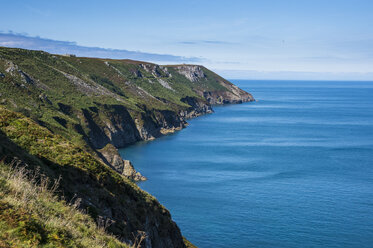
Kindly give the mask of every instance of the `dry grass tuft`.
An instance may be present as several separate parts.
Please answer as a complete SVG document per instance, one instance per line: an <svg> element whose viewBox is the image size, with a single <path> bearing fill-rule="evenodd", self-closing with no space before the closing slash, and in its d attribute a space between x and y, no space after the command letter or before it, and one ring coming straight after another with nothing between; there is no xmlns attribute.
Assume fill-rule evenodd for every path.
<svg viewBox="0 0 373 248"><path fill-rule="evenodd" d="M129 247L110 235L104 232L110 223L102 223L98 225L85 213L78 209L80 202L79 198L74 199L73 202L68 203L59 199L55 193L58 189L59 179L52 181L38 170L32 171L27 169L27 166L18 161L14 161L10 166L0 162L0 247L11 247Z"/></svg>

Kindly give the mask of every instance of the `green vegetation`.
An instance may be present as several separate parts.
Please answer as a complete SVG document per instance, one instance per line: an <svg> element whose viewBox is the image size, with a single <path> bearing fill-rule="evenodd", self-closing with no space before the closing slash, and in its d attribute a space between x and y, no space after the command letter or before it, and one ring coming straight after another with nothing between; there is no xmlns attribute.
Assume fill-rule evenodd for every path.
<svg viewBox="0 0 373 248"><path fill-rule="evenodd" d="M0 72L5 76L0 78L0 105L25 115L35 120L55 133L60 134L72 141L89 149L91 145L87 145L87 138L91 130L84 117L83 110L87 110L90 115L96 115L95 121L105 123L103 116L108 115L107 111L102 111L97 115L92 109L103 110L103 106L120 105L128 110L133 119L137 118L141 124L147 111L159 112L164 111L172 111L175 115L180 111L191 107L181 99L191 97L197 101L206 102L201 93L204 90L229 91L229 88L222 86L221 82L228 84L228 82L205 68L201 67L206 77L197 82L192 82L177 71L177 67L168 66L162 67L144 62L90 58L68 57L57 55L52 55L45 52L0 47Z"/></svg>
<svg viewBox="0 0 373 248"><path fill-rule="evenodd" d="M0 47L0 246L11 247L111 247L124 246L119 240L138 247L145 243L157 246L171 244L175 247L192 246L181 234L170 214L154 197L143 191L131 180L121 174L120 160L115 166L111 162L118 154L116 148L141 140L151 139L173 130L184 128L189 113L196 115L206 113L211 99L213 103L223 103L223 100L234 101L248 100L250 95L233 87L229 82L203 67L190 65L162 66L139 61L70 57L50 54L45 52ZM15 160L23 166L15 168L9 166ZM80 204L74 204L78 198Z"/></svg>
<svg viewBox="0 0 373 248"><path fill-rule="evenodd" d="M84 217L79 217L81 213L65 206L63 201L57 200L61 197L70 201L77 199L81 200L79 208L87 213L92 223L101 219L111 224L104 230L130 242L135 242L141 230L145 230L145 220L159 224L159 231L167 233L176 227L167 210L153 197L140 189L132 182L114 171L93 156L61 136L53 133L21 114L0 108L0 160L2 160L1 169L10 175L9 171L4 164L9 164L15 159L23 164L27 164L29 170L49 178L50 182L58 180L59 184L58 190L52 190L44 194L45 189L48 183L43 182L39 193L38 186L32 181L40 181L31 178L30 190L34 187L35 197L25 197L35 199L35 204L20 202L15 201L22 195L15 190L13 202L10 188L12 187L9 175L4 177L7 179L1 181L1 205L4 215L0 219L11 224L2 226L5 236L0 238L7 244L13 244L22 246L23 242L31 242L30 245L52 243L57 246L57 242L66 242L61 245L69 246L68 240L76 238L78 240L70 242L82 242L83 246L90 240L81 240L77 237L64 232L60 233L58 226L45 228L45 218L49 218L45 212L35 213L26 207L32 207L36 210L43 210L43 207L37 204L49 203L44 208L53 215L61 216L61 221L65 218L75 219L79 227L79 221ZM81 236L99 230L90 225L87 230L80 230ZM104 218L107 211L117 212L115 218ZM51 238L56 232L62 236L56 241ZM102 237L102 240L115 244L115 240ZM14 222L7 220L8 216L15 216ZM127 219L131 220L131 229L126 223ZM20 216L24 212L28 212L31 215ZM21 186L17 189L27 189L27 186ZM79 232L70 231L79 236ZM52 183L51 188L56 189ZM74 212L74 217L69 217ZM21 229L19 225L24 225Z"/></svg>
<svg viewBox="0 0 373 248"><path fill-rule="evenodd" d="M78 209L79 200L69 204L56 196L55 191L58 187L58 181L54 182L51 187L47 187L50 183L48 178L37 172L28 170L24 167L18 167L16 160L11 167L0 162L0 246L3 247L129 247L112 236L106 233L104 227L98 227L90 216Z"/></svg>
<svg viewBox="0 0 373 248"><path fill-rule="evenodd" d="M31 120L17 113L0 108L0 128L5 134L9 138L16 144L25 150L30 154L49 162L57 164L60 166L74 166L86 172L99 181L102 180L110 181L111 184L116 184L122 179L120 175L112 172L109 168L98 161L90 154L84 151L59 135L55 135L46 129L38 125Z"/></svg>

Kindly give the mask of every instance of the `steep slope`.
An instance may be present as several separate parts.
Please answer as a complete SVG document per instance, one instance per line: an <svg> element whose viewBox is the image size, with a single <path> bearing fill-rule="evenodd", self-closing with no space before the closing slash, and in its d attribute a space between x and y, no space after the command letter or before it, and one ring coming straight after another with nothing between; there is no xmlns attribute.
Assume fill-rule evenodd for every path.
<svg viewBox="0 0 373 248"><path fill-rule="evenodd" d="M48 178L37 172L29 170L22 165L22 161L18 159L13 161L10 165L0 161L0 247L4 248L21 247L85 247L89 248L116 247L131 247L121 242L113 236L106 233L104 225L99 226L93 221L91 217L77 208L79 205L79 199L72 203L68 203L57 198L55 192L58 188L58 180L49 186Z"/></svg>
<svg viewBox="0 0 373 248"><path fill-rule="evenodd" d="M137 185L100 162L91 155L59 135L55 135L45 128L38 125L33 121L17 113L0 108L0 158L5 163L10 163L15 160L28 167L31 171L38 171L52 180L60 180L59 193L69 202L80 199L80 208L86 210L94 221L102 221L108 224L108 231L126 243L130 243L138 233L144 232L147 236L144 242L146 247L184 247L183 240L179 228L171 219L169 212L153 197L147 193L139 189Z"/></svg>
<svg viewBox="0 0 373 248"><path fill-rule="evenodd" d="M191 65L161 66L149 63L136 61L87 58L81 58L70 56L53 55L40 51L33 51L20 49L0 48L0 104L12 110L25 114L50 130L63 136L83 146L118 172L135 179L142 179L133 170L130 163L122 160L115 149L137 141L153 139L167 133L179 130L186 126L186 120L199 115L212 112L211 104L239 103L253 100L252 96L214 73L201 66Z"/></svg>
<svg viewBox="0 0 373 248"><path fill-rule="evenodd" d="M111 224L107 231L119 237L121 241L130 242L134 235L144 231L147 237L144 241L145 247L184 247L184 242L179 229L172 220L169 212L152 197L138 188L131 180L145 180L141 174L135 171L130 161L123 160L116 149L141 140L150 140L185 127L188 119L204 114L213 112L211 105L252 101L252 96L204 67L196 65L178 65L160 66L155 64L137 61L102 59L55 55L43 52L0 47L0 120L1 134L0 159L11 159L18 158L33 169L40 167L45 175L52 179L61 177L61 193L68 201L77 197L82 199L81 209L87 210L93 220L102 219Z"/></svg>

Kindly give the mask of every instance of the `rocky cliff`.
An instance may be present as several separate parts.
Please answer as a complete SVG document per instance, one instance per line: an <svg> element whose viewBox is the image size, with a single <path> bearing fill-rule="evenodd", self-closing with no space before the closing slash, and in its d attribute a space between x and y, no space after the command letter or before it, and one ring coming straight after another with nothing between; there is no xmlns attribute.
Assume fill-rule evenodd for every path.
<svg viewBox="0 0 373 248"><path fill-rule="evenodd" d="M213 112L212 105L253 101L252 96L204 67L196 65L172 65L162 66L150 63L136 61L70 57L49 54L41 51L33 51L20 49L0 48L0 107L20 113L53 135L59 135L87 153L121 177L133 180L146 180L143 176L135 170L130 161L123 160L116 149L141 140L150 140L186 127L188 119ZM113 228L113 233L119 235L123 232L143 230L147 233L146 247L183 247L180 231L167 212L165 219L154 219L147 216L149 206L144 203L145 212L139 218L122 220L126 210L113 199L101 202L97 199L96 209L107 209L98 213L101 218L108 218L122 228ZM82 194L83 202L93 201ZM158 228L162 225L168 228ZM135 199L137 193L133 193Z"/></svg>

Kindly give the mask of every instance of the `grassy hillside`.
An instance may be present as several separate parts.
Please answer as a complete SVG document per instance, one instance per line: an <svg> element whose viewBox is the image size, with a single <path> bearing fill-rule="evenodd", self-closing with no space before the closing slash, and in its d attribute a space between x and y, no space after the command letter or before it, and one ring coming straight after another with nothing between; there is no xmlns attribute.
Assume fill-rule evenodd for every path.
<svg viewBox="0 0 373 248"><path fill-rule="evenodd" d="M130 247L121 242L113 236L106 233L104 224L99 227L87 214L78 209L79 200L71 203L58 199L55 193L58 187L58 181L55 181L50 187L48 178L39 173L26 169L20 161L14 160L11 166L0 162L0 247L99 247Z"/></svg>
<svg viewBox="0 0 373 248"><path fill-rule="evenodd" d="M106 165L97 160L91 155L59 135L54 134L45 128L38 125L30 119L20 114L0 108L0 157L4 164L9 164L15 160L32 171L36 171L52 181L59 180L59 187L55 193L71 202L79 199L80 203L79 207L88 213L93 222L100 220L108 224L107 230L128 243L132 241L134 236L143 231L149 232L157 226L159 234L148 241L156 247L155 242L170 242L176 247L183 247L176 243L182 241L182 236L172 241L169 237L180 235L176 224L172 221L169 213L154 197L139 189L136 184L112 170ZM6 188L2 188L2 196L6 193ZM5 182L1 185L10 184Z"/></svg>
<svg viewBox="0 0 373 248"><path fill-rule="evenodd" d="M55 55L44 52L0 47L0 149L1 175L19 174L18 169L7 168L13 161L17 161L31 173L40 173L40 178L47 178L51 181L59 180L58 190L50 192L26 176L21 176L19 183L36 194L35 202L24 203L15 201L14 196L26 194L12 184L12 176L2 180L0 206L4 215L0 217L0 221L6 222L14 213L15 219L3 226L6 236L1 237L6 245L15 244L21 246L30 239L29 245L68 246L71 238L72 246L95 246L101 243L119 245L118 241L130 244L134 242L134 238L143 234L147 237L140 244L149 247L183 247L192 245L183 238L177 225L172 221L170 213L153 197L140 189L133 181L144 179L133 167L129 161L122 160L116 149L141 140L149 140L185 127L188 119L202 114L211 113L213 104L238 103L253 100L252 96L202 66L192 65L161 66L147 62L90 58ZM72 228L64 230L53 221L54 216L61 216L61 223L70 223ZM19 229L19 225L30 222L31 232ZM79 210L65 203L80 201ZM44 204L48 196L56 209ZM97 227L97 223L107 223L104 231ZM94 241L83 238L91 232ZM71 215L75 216L71 223L66 220ZM81 223L87 223L87 229L81 228ZM49 213L40 214L39 209Z"/></svg>

